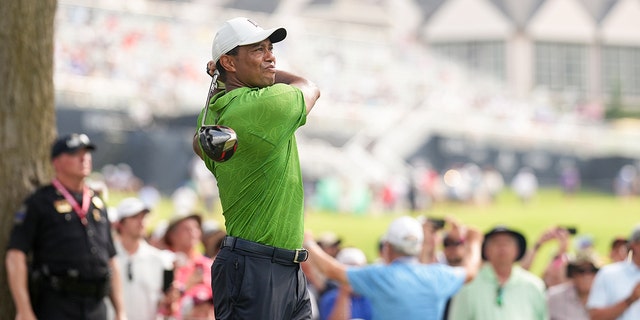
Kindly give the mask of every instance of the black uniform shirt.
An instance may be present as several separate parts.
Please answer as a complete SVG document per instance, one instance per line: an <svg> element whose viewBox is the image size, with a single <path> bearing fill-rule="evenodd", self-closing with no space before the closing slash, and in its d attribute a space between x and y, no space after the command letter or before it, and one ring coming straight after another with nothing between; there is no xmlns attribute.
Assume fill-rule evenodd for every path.
<svg viewBox="0 0 640 320"><path fill-rule="evenodd" d="M91 204L87 213L87 226L82 224L78 215L73 209L72 205L51 184L39 189L26 199L22 208L16 213L8 247L10 249L17 249L27 253L33 252L33 269L37 270L45 266L52 275L77 277L81 279L104 279L109 273L108 261L116 254L111 234L110 227L105 206L101 198L91 191Z"/></svg>

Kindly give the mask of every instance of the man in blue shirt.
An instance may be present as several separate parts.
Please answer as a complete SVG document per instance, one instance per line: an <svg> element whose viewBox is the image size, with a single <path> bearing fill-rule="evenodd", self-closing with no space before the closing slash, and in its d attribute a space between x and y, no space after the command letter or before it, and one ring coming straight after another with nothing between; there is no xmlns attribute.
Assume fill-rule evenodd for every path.
<svg viewBox="0 0 640 320"><path fill-rule="evenodd" d="M352 287L353 291L369 299L372 305L374 319L396 319L400 317L406 320L417 319L441 319L446 301L460 289L464 283L470 281L477 273L481 263L480 252L482 236L476 229L469 229L464 233L468 258L463 267L452 267L440 264L421 264L417 257L421 251L424 237L422 224L413 218L405 216L393 220L383 239L382 255L387 264L358 267L347 267L328 255L314 242L311 233L306 234L305 246L310 253L310 260L324 273L330 278Z"/></svg>
<svg viewBox="0 0 640 320"><path fill-rule="evenodd" d="M640 225L637 225L632 232L628 240L629 258L625 261L610 264L603 267L597 274L594 280L587 303L591 319L597 320L604 319L629 320L635 320L640 319L640 303L636 302L640 299Z"/></svg>

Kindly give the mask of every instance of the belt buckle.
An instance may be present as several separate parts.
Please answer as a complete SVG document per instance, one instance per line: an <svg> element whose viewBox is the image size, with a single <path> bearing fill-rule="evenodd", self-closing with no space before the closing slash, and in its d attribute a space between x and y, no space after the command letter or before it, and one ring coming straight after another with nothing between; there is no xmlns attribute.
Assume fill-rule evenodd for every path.
<svg viewBox="0 0 640 320"><path fill-rule="evenodd" d="M293 261L295 263L300 263L306 261L308 257L308 252L306 249L302 248L303 249L295 249L295 253ZM302 258L304 260L299 260L297 259ZM301 253L303 253L302 257L301 257Z"/></svg>

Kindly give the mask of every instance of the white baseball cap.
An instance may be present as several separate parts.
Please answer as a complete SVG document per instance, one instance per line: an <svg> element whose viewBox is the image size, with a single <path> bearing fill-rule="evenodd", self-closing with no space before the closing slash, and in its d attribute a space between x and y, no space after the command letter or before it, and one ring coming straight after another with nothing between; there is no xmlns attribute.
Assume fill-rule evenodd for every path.
<svg viewBox="0 0 640 320"><path fill-rule="evenodd" d="M340 250L337 255L336 258L338 261L346 265L355 266L363 266L367 264L367 260L365 254L361 249L353 247L347 247Z"/></svg>
<svg viewBox="0 0 640 320"><path fill-rule="evenodd" d="M278 28L264 29L252 20L244 17L239 17L226 21L216 34L212 46L212 57L214 62L217 62L221 56L238 46L253 44L264 40L268 38L274 43L284 40L287 34L284 28Z"/></svg>
<svg viewBox="0 0 640 320"><path fill-rule="evenodd" d="M122 200L119 204L116 209L118 220L121 220L128 217L134 216L142 212L148 213L150 210L142 201L138 199L133 197L129 197Z"/></svg>
<svg viewBox="0 0 640 320"><path fill-rule="evenodd" d="M383 239L385 241L408 255L417 255L421 252L424 236L422 224L417 219L407 216L402 216L402 217L395 219L390 225Z"/></svg>

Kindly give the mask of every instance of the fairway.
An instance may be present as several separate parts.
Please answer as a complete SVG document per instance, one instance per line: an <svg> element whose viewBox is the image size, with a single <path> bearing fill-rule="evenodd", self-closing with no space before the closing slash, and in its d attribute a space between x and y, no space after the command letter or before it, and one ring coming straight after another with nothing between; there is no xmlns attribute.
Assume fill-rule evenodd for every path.
<svg viewBox="0 0 640 320"><path fill-rule="evenodd" d="M431 217L442 217L450 215L464 223L479 228L483 233L495 225L503 224L521 231L527 238L531 246L544 230L553 225L574 226L578 228L578 235L589 235L594 238L596 249L601 255L606 256L611 239L616 236L627 236L635 225L640 222L640 198L623 199L607 194L583 192L567 198L559 189L546 189L541 191L529 204L522 204L511 191L506 191L499 195L494 204L481 206L457 203L439 203L429 210L424 212L394 213L371 215L325 212L307 212L305 225L307 230L311 230L316 236L325 231L333 231L341 237L345 246L356 246L363 250L371 263L377 258L377 243L391 220L402 214L409 214L413 216L424 215ZM539 274L551 257L555 248L555 242L551 241L542 248L532 268L533 273ZM152 226L160 220L169 218L172 213L172 205L168 199L163 199L150 218ZM112 193L108 202L110 206L115 206L125 195ZM205 215L205 219L224 221L219 211L209 215Z"/></svg>

